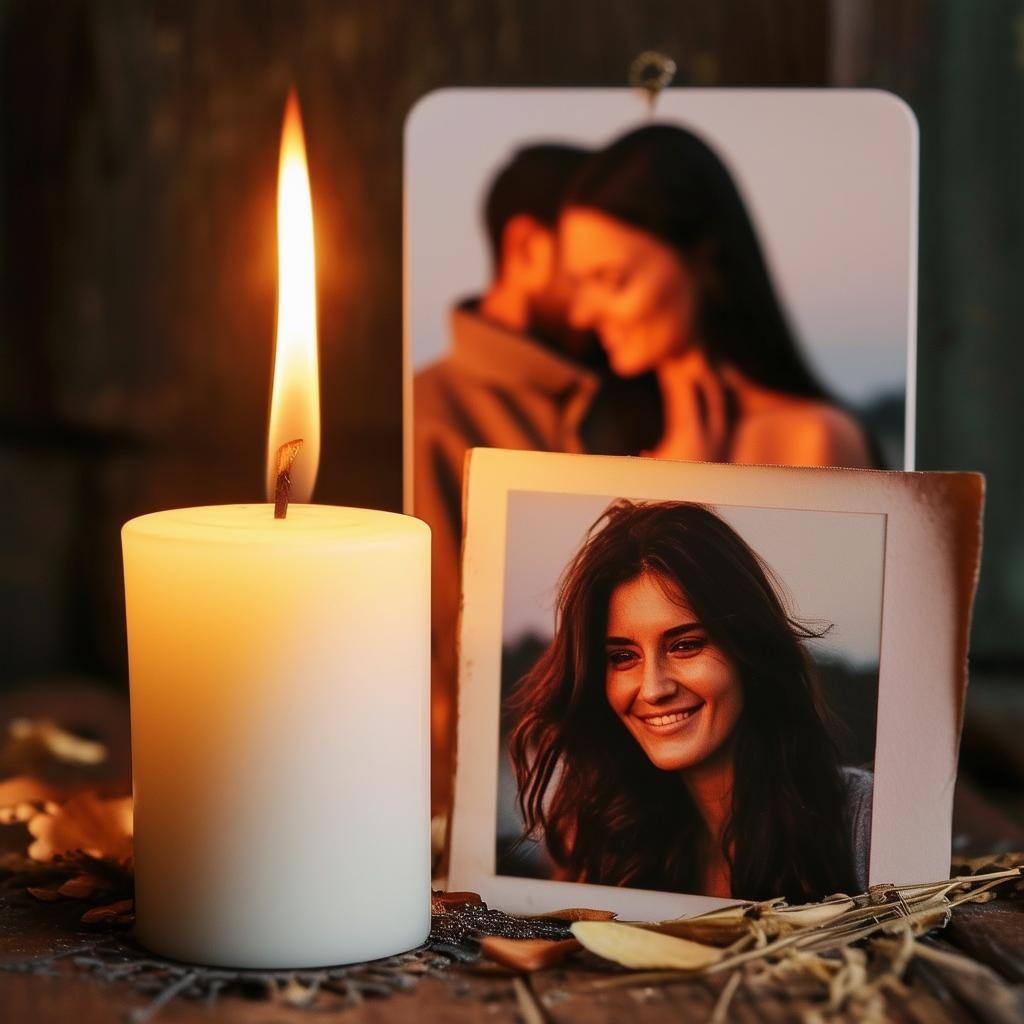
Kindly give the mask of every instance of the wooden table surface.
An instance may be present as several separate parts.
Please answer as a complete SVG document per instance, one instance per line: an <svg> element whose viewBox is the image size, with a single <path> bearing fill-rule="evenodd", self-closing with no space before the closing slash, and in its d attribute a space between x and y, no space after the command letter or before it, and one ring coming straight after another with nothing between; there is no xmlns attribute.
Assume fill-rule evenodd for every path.
<svg viewBox="0 0 1024 1024"><path fill-rule="evenodd" d="M596 961L577 956L564 967L522 977L493 966L452 964L447 970L424 975L411 992L366 1000L334 1015L356 1022L480 1021L537 1024L620 1022L707 1021L712 1015L722 982L692 981L668 985L597 990L594 981L607 978ZM0 895L0 1024L95 1024L130 1020L153 1001L125 982L106 982L68 960L56 961L49 975L17 969L27 961L95 943L98 934L77 923L81 908L65 903L39 903L23 893ZM950 926L926 940L935 948L968 955L954 961L960 967L946 970L931 962L914 961L905 979L909 987L890 996L886 1009L889 1019L912 1022L979 1021L1013 1024L1024 1021L1024 900L959 907ZM170 1000L154 1017L163 1024L216 1021L228 1024L296 1024L321 1019L323 1014L270 1001L233 995L221 997L214 1007L181 998ZM955 852L966 855L1024 849L1024 831L966 785L959 785L956 797L954 823ZM781 994L754 1003L741 991L730 1008L727 1020L771 1022L797 1019L800 1003ZM854 1020L849 1016L823 1019Z"/></svg>
<svg viewBox="0 0 1024 1024"><path fill-rule="evenodd" d="M154 1012L153 996L142 993L128 982L107 980L76 961L74 954L106 941L110 933L80 924L81 902L39 902L22 890L0 895L0 1024L97 1024L109 1021L201 1022L214 1020L232 1024L290 1024L322 1018L323 1013L261 998L222 995L212 1007L195 1000L173 998ZM653 986L598 988L596 983L610 979L607 967L585 953L552 970L521 976L485 962L458 963L422 974L412 990L381 998L368 997L332 1014L351 1022L478 1021L566 1024L574 1021L643 1024L673 1020L711 1021L724 979L696 980ZM915 1022L985 1022L1015 1024L1024 1020L1024 896L958 907L949 926L924 939L929 949L950 954L940 963L915 957L900 984L886 994L884 1020ZM777 1022L801 1019L807 1003L788 990L755 999L740 988L724 1020ZM978 808L967 793L958 800L958 817L974 819ZM859 1013L849 1012L820 1020L851 1021L863 1019Z"/></svg>

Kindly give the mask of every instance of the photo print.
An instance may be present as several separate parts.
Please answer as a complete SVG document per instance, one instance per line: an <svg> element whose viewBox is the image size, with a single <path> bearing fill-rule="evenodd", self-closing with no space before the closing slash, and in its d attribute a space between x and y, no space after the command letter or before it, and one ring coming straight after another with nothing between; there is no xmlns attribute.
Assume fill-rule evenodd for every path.
<svg viewBox="0 0 1024 1024"><path fill-rule="evenodd" d="M804 902L886 881L908 882L948 872L953 786L980 535L981 480L977 475L744 466L477 449L470 454L460 647L459 727L449 882L517 913L590 905L640 919L699 912L738 899Z"/></svg>
<svg viewBox="0 0 1024 1024"><path fill-rule="evenodd" d="M502 661L502 738L496 829L496 873L728 897L809 899L822 892L859 891L867 888L885 536L885 515L724 506L619 497L515 491L508 498Z"/></svg>

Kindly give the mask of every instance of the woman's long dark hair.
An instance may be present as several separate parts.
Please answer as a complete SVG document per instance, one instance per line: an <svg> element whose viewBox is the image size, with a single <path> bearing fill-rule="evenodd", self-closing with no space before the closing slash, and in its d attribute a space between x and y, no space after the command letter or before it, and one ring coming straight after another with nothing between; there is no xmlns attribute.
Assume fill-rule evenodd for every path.
<svg viewBox="0 0 1024 1024"><path fill-rule="evenodd" d="M700 340L711 363L732 364L752 381L770 389L794 396L832 401L803 358L774 289L758 237L731 174L714 150L697 136L681 127L656 123L631 132L590 157L568 189L562 208L577 206L594 209L655 236L675 249L704 284L700 312Z"/></svg>
<svg viewBox="0 0 1024 1024"><path fill-rule="evenodd" d="M680 502L634 503L619 500L605 511L561 579L554 640L505 703L511 726L509 745L527 835L542 835L552 858L574 881L699 893L712 841L679 773L656 768L610 707L605 693L607 616L613 590L647 572L679 588L696 617L739 675L745 702L734 732L734 777L731 816L721 845L730 868L733 895L751 900L785 896L797 901L856 888L850 838L844 816L845 788L825 706L803 640L820 635L787 615L769 569L725 521L704 506Z"/></svg>

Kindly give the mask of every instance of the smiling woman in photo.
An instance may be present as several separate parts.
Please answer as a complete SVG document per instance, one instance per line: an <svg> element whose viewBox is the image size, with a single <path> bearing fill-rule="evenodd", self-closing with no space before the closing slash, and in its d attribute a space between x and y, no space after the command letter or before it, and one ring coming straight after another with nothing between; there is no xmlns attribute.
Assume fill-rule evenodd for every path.
<svg viewBox="0 0 1024 1024"><path fill-rule="evenodd" d="M510 751L526 835L543 840L560 878L580 882L749 899L808 899L866 887L873 775L841 764L828 715L804 641L820 635L788 614L771 570L728 524L704 506L681 502L617 502L606 510L561 578L554 639L507 700Z"/></svg>

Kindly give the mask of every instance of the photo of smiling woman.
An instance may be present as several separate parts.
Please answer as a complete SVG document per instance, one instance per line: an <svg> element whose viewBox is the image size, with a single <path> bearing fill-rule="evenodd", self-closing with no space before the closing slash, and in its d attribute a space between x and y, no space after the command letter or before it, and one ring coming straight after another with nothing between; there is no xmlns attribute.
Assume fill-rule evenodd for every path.
<svg viewBox="0 0 1024 1024"><path fill-rule="evenodd" d="M718 511L693 503L616 501L606 508L562 573L556 596L554 635L505 698L505 738L523 843L533 843L545 866L524 867L513 845L498 849L498 873L540 874L563 880L731 898L806 900L837 892L861 892L867 885L873 775L842 756L841 727L827 705L809 647L829 632L830 622L798 620L788 609L785 584Z"/></svg>

